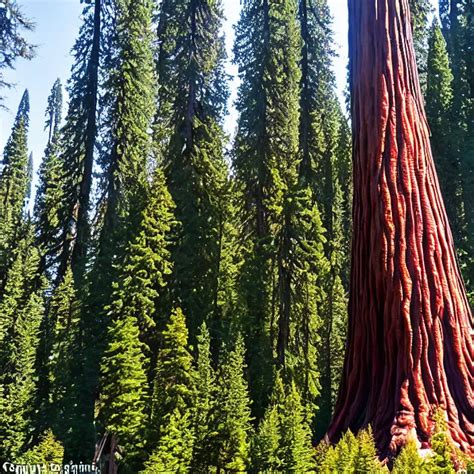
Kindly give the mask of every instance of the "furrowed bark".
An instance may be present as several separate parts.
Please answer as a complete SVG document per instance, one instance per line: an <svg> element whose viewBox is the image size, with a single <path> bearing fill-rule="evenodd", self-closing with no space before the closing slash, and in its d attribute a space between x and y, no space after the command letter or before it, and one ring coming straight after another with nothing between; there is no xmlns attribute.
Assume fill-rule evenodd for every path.
<svg viewBox="0 0 474 474"><path fill-rule="evenodd" d="M352 103L354 192L351 291L349 310L349 336L343 377L338 401L328 435L335 442L346 429L354 431L371 424L381 455L395 454L404 444L410 432L428 447L433 427L433 411L438 408L445 411L450 437L468 456L474 456L474 354L472 342L473 320L455 254L452 236L441 195L431 152L429 133L416 67L410 24L408 0L349 0L350 30L349 36Z"/></svg>

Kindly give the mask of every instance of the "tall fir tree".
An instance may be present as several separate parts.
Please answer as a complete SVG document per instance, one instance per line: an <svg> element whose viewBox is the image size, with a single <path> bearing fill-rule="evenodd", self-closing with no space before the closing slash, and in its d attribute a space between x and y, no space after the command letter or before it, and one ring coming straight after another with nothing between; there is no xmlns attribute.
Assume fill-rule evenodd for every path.
<svg viewBox="0 0 474 474"><path fill-rule="evenodd" d="M427 77L428 45L428 40L430 35L429 30L429 18L433 9L430 0L409 0L409 4L411 13L413 36L416 58L422 91L425 92L429 81Z"/></svg>
<svg viewBox="0 0 474 474"><path fill-rule="evenodd" d="M163 320L158 303L166 282L167 276L171 273L170 254L170 236L175 223L172 211L173 204L166 187L162 171L158 168L152 181L147 205L143 213L138 235L130 245L113 293L108 315L112 321L109 331L108 346L102 358L101 418L104 424L104 429L115 437L122 454L123 469L136 467L144 453L144 438L150 413L145 402L150 395L148 385L157 348L156 328L162 325ZM132 410L128 409L131 404L136 407Z"/></svg>
<svg viewBox="0 0 474 474"><path fill-rule="evenodd" d="M218 379L217 414L218 425L216 428L217 434L218 452L217 469L233 472L243 472L248 469L250 458L250 440L252 427L251 420L250 402L247 382L245 378L245 348L243 338L239 335L236 340L235 346L224 354Z"/></svg>
<svg viewBox="0 0 474 474"><path fill-rule="evenodd" d="M445 201L448 215L455 239L459 246L463 246L463 237L465 233L463 204L462 200L461 175L459 156L452 151L457 147L454 142L451 128L453 115L453 77L450 67L446 44L439 25L435 19L430 31L427 76L428 80L426 92L426 110L431 132L431 143L435 161L439 174L441 187Z"/></svg>
<svg viewBox="0 0 474 474"><path fill-rule="evenodd" d="M241 82L237 104L239 114L238 129L234 146L234 168L239 195L240 237L242 244L243 263L239 277L239 288L242 318L249 350L249 378L255 413L262 415L271 386L273 349L278 352L278 364L285 365L285 353L289 342L291 275L287 270L292 264L285 260L291 252L292 197L297 183L300 69L298 64L300 51L300 34L296 19L297 5L294 0L258 2L250 0L243 3L241 17L236 27L236 39L234 47L235 61L239 68Z"/></svg>
<svg viewBox="0 0 474 474"><path fill-rule="evenodd" d="M106 71L103 88L107 91L104 98L108 103L105 109L103 151L100 163L102 174L102 199L99 204L102 218L99 224L97 248L94 263L88 275L89 289L83 297L84 303L75 346L81 348L81 356L78 360L76 394L71 397L81 398L82 414L76 426L70 426L76 437L86 439L74 454L78 458L91 458L94 448L95 429L94 420L94 408L98 390L100 362L107 343L107 330L109 323L106 308L112 304L113 283L119 278L119 265L123 260L127 247L139 231L139 225L147 197L151 143L150 129L155 108L155 80L152 47L154 37L151 24L153 4L148 0L133 2L118 0L107 4L109 15L104 46L107 55L104 64ZM80 229L78 219L76 243L71 256L71 263L81 262L87 247L77 248L79 235L88 235L88 221L85 215L84 228ZM87 23L88 31L95 33L95 23ZM96 20L96 8L90 21ZM83 279L83 270L78 277ZM82 206L82 213L88 211ZM90 183L84 183L88 189Z"/></svg>
<svg viewBox="0 0 474 474"><path fill-rule="evenodd" d="M161 334L162 343L159 352L154 381L152 403L150 445L153 454L147 464L151 472L161 469L167 471L184 472L188 469L191 462L194 436L192 420L192 409L195 398L195 375L192 356L188 350L188 332L185 316L180 308L174 310L165 329Z"/></svg>
<svg viewBox="0 0 474 474"><path fill-rule="evenodd" d="M47 103L45 129L48 134L48 141L39 171L39 185L37 190L34 211L38 246L42 249L43 257L42 266L48 268L58 262L54 259L60 245L60 227L64 196L63 181L64 166L61 157L61 135L60 131L62 116L63 99L61 82L57 79L53 86Z"/></svg>
<svg viewBox="0 0 474 474"><path fill-rule="evenodd" d="M0 236L0 287L4 286L14 247L18 239L24 213L24 209L30 184L28 164L29 158L27 139L29 120L29 95L27 89L21 99L12 129L4 150L2 164L0 171L0 225L1 229Z"/></svg>
<svg viewBox="0 0 474 474"><path fill-rule="evenodd" d="M282 459L282 470L285 472L296 472L315 473L315 464L312 443L312 434L305 410L295 384L291 383L287 388L285 398L281 406L281 438L280 451Z"/></svg>
<svg viewBox="0 0 474 474"><path fill-rule="evenodd" d="M450 120L450 134L452 139L451 156L456 157L459 163L461 179L461 190L463 209L465 216L465 226L462 233L464 243L460 257L460 263L468 288L471 288L474 280L474 228L474 165L474 132L474 82L472 70L472 62L473 12L474 8L471 1L460 2L448 0L439 0L439 11L443 34L446 40L451 69L453 76L453 105ZM474 301L473 293L471 289L471 302Z"/></svg>
<svg viewBox="0 0 474 474"><path fill-rule="evenodd" d="M2 396L2 411L0 415L0 458L15 460L28 446L33 434L34 426L34 404L37 385L37 378L35 373L40 327L44 314L44 303L43 298L44 284L38 276L39 254L33 243L33 232L30 226L21 238L14 253L14 261L8 273L6 284L0 303L0 320L2 321L0 337L0 384Z"/></svg>
<svg viewBox="0 0 474 474"><path fill-rule="evenodd" d="M95 149L97 140L99 66L101 55L102 32L103 21L102 16L105 0L95 0L85 4L82 15L82 25L72 52L74 59L71 75L67 86L69 101L61 142L62 148L60 157L63 164L63 204L60 214L60 247L56 253L59 261L58 282L62 277L71 264L78 285L84 272L85 259L90 242L90 225L89 218Z"/></svg>
<svg viewBox="0 0 474 474"><path fill-rule="evenodd" d="M29 43L24 34L34 28L34 24L24 15L16 1L12 0L4 0L0 8L0 50L2 54L0 61L0 107L3 106L3 89L12 85L5 76L5 70L12 69L16 60L19 58L31 59L35 51L35 47Z"/></svg>
<svg viewBox="0 0 474 474"><path fill-rule="evenodd" d="M144 345L140 340L139 336L140 332L137 318L130 313L126 312L114 320L109 329L109 343L103 357L101 368L101 378L100 417L104 423L104 428L111 438L112 447L120 450L120 460L109 459L109 463L117 462L122 472L137 472L140 468L144 455L147 414L146 409L149 392L147 385L147 377L145 367ZM111 455L116 455L116 449Z"/></svg>
<svg viewBox="0 0 474 474"><path fill-rule="evenodd" d="M192 472L201 473L205 473L210 472L211 466L216 466L217 460L216 424L219 422L216 415L217 403L217 394L218 394L216 374L212 364L211 343L210 333L205 323L201 326L197 341L196 382L196 396L193 408L193 419L195 440L191 468Z"/></svg>
<svg viewBox="0 0 474 474"><path fill-rule="evenodd" d="M221 1L181 0L177 2L161 2L159 33L159 52L157 62L159 81L159 98L157 146L162 152L162 158L170 192L176 204L176 216L180 225L172 255L174 267L171 289L174 298L183 309L188 318L191 341L194 342L202 321L207 321L211 330L220 313L219 285L220 277L220 262L223 244L223 225L228 215L228 199L227 169L224 157L225 138L222 125L228 95L224 68L225 52L221 29L223 17Z"/></svg>
<svg viewBox="0 0 474 474"><path fill-rule="evenodd" d="M299 142L301 161L299 167L299 186L309 186L322 214L322 224L327 231L320 230L320 234L325 234L324 245L324 255L319 256L319 306L318 310L320 339L315 344L320 356L316 363L320 372L320 396L318 402L320 410L317 418L316 431L319 436L323 436L330 421L338 379L332 376L341 370L345 337L346 313L346 299L344 286L348 281L351 197L350 150L348 125L338 101L335 90L335 78L332 69L333 50L332 18L326 0L299 0L299 17L303 42L302 47L301 67L302 71L300 96L301 110ZM345 193L341 187L341 183L345 184Z"/></svg>

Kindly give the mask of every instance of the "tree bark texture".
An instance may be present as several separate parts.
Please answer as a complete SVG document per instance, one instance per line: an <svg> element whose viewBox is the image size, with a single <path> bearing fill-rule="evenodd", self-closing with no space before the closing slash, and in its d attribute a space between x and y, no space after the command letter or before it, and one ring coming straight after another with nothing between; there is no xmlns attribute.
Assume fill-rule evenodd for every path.
<svg viewBox="0 0 474 474"><path fill-rule="evenodd" d="M356 431L371 424L381 456L396 453L413 433L428 448L432 430L434 409L444 410L451 439L468 455L474 456L474 413L473 392L474 354L472 342L473 320L455 254L452 236L440 191L431 151L429 132L418 77L411 32L408 0L349 0L350 31L349 36L352 104L354 196L351 288L349 308L349 333L343 378L338 401L328 435L335 442L346 429Z"/></svg>

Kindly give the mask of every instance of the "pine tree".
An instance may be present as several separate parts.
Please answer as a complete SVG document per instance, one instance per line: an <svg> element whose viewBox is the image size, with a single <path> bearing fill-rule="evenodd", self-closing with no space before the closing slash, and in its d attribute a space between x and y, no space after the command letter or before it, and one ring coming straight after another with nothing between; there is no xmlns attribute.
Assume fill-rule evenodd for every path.
<svg viewBox="0 0 474 474"><path fill-rule="evenodd" d="M31 448L19 459L19 463L33 465L38 464L47 466L47 472L50 472L49 467L52 464L62 465L64 457L64 449L59 441L55 437L51 430L47 430L42 436L38 444Z"/></svg>
<svg viewBox="0 0 474 474"><path fill-rule="evenodd" d="M35 48L23 36L24 32L31 31L34 27L33 23L24 15L14 0L4 0L0 6L0 50L2 53L0 61L0 90L11 85L6 79L4 75L4 70L12 69L17 58L31 59L33 57ZM3 95L0 95L0 106L2 105Z"/></svg>
<svg viewBox="0 0 474 474"><path fill-rule="evenodd" d="M307 422L305 410L301 402L301 398L293 382L287 389L285 398L281 406L281 429L280 454L282 461L282 470L285 472L296 472L315 473L315 462L313 456L313 452L311 436L311 429L309 423Z"/></svg>
<svg viewBox="0 0 474 474"><path fill-rule="evenodd" d="M456 472L452 461L454 456L454 450L452 442L448 434L445 414L441 408L434 413L434 431L431 440L431 445L432 455L427 460L427 467L429 472L438 473L452 473Z"/></svg>
<svg viewBox="0 0 474 474"><path fill-rule="evenodd" d="M134 316L125 313L114 320L109 329L109 343L104 355L101 366L101 393L100 402L101 410L100 417L103 421L105 430L115 439L120 448L121 454L120 464L127 472L137 472L136 465L145 444L145 423L147 419L146 407L147 403L147 379L144 364L144 358L143 343L140 343L138 321Z"/></svg>
<svg viewBox="0 0 474 474"><path fill-rule="evenodd" d="M284 203L283 214L285 218L284 230L278 236L278 281L277 300L279 304L278 321L278 335L276 349L278 360L286 379L295 383L303 399L303 403L309 411L314 413L317 409L316 402L320 390L318 365L323 303L326 297L324 286L328 277L329 263L324 254L326 239L318 208L309 187L289 194Z"/></svg>
<svg viewBox="0 0 474 474"><path fill-rule="evenodd" d="M368 428L359 432L357 436L358 448L358 453L355 459L354 466L355 472L366 473L375 473L388 471L387 468L384 468L379 461L371 427L369 426Z"/></svg>
<svg viewBox="0 0 474 474"><path fill-rule="evenodd" d="M157 447L146 464L146 472L151 474L156 473L185 473L189 472L194 442L191 417L191 413L187 412L183 413L176 407L173 412L167 417L166 422L162 427L160 439Z"/></svg>
<svg viewBox="0 0 474 474"><path fill-rule="evenodd" d="M0 345L0 383L2 395L2 411L0 415L0 458L5 459L15 459L26 448L34 430L34 403L37 386L35 372L35 366L39 341L39 334L41 322L44 315L43 284L38 285L38 275L39 255L32 243L32 234L31 229L18 244L13 264L8 274L6 286L0 305L0 320L8 324Z"/></svg>
<svg viewBox="0 0 474 474"><path fill-rule="evenodd" d="M252 472L276 472L281 471L282 462L280 450L281 435L280 416L278 411L278 407L274 405L270 405L266 410L264 416L259 424L257 432L252 439L251 448Z"/></svg>
<svg viewBox="0 0 474 474"><path fill-rule="evenodd" d="M449 150L451 157L459 163L462 204L465 215L465 227L461 230L463 243L460 255L460 262L465 280L469 289L474 279L474 227L474 165L474 132L474 82L472 70L472 55L473 7L470 1L460 2L445 0L439 0L439 10L443 34L446 40L453 80L452 85L453 97L452 113L450 119L450 136L452 143Z"/></svg>
<svg viewBox="0 0 474 474"><path fill-rule="evenodd" d="M216 420L218 420L217 432L218 440L218 469L228 470L232 472L245 472L249 465L250 455L251 416L250 405L247 383L245 379L245 349L243 339L239 334L236 340L234 348L225 354L221 363L221 370L218 377L218 391Z"/></svg>
<svg viewBox="0 0 474 474"><path fill-rule="evenodd" d="M129 246L124 261L120 266L120 276L115 284L110 307L110 317L113 319L125 314L132 316L137 319L142 341L148 345L147 352L156 348L155 329L158 323L163 321L163 315L158 314L163 305L159 305L172 270L171 255L172 236L176 223L173 212L174 204L168 191L162 170L157 168L150 186L150 190L147 197L148 201L142 215L137 235Z"/></svg>
<svg viewBox="0 0 474 474"><path fill-rule="evenodd" d="M60 129L62 117L62 86L59 78L54 84L49 97L46 112L46 121L45 128L48 132L48 141L43 160L39 172L39 186L37 191L34 212L37 231L37 244L44 250L44 266L49 267L54 263L54 257L57 253L60 245L60 232L61 212L64 198L63 181L64 166L60 158L61 150L60 135Z"/></svg>
<svg viewBox="0 0 474 474"><path fill-rule="evenodd" d="M398 455L395 460L394 465L392 471L393 474L404 474L408 472L415 474L419 474L423 473L428 472L423 459L418 452L418 448L416 440L410 439Z"/></svg>
<svg viewBox="0 0 474 474"><path fill-rule="evenodd" d="M59 265L58 281L60 281L70 263L78 284L82 274L90 238L89 213L90 209L94 155L96 145L99 71L103 30L102 12L104 0L94 0L85 4L82 15L82 26L72 52L74 59L71 76L67 86L69 101L61 142L63 146L60 157L63 164L63 186L64 200L60 215L60 247L58 251Z"/></svg>
<svg viewBox="0 0 474 474"><path fill-rule="evenodd" d="M351 431L347 431L342 437L336 445L331 447L326 451L320 470L325 473L335 473L348 474L354 472L354 466L358 451L358 443L356 438Z"/></svg>
<svg viewBox="0 0 474 474"><path fill-rule="evenodd" d="M453 77L450 67L446 44L438 24L435 20L430 30L428 62L428 81L426 93L426 110L431 132L431 140L435 161L439 174L440 182L450 221L457 243L462 245L463 225L463 208L459 156L452 151L456 146L453 140L451 125L453 110Z"/></svg>
<svg viewBox="0 0 474 474"><path fill-rule="evenodd" d="M4 285L6 276L11 259L12 251L16 242L18 241L20 225L22 221L25 203L29 187L28 161L29 162L27 139L29 120L29 94L26 90L22 97L12 129L11 134L5 146L0 174L0 226L1 230L0 237L0 285Z"/></svg>
<svg viewBox="0 0 474 474"><path fill-rule="evenodd" d="M46 369L46 381L42 381L46 400L42 399L43 407L43 426L51 426L56 436L65 446L67 452L73 441L69 435L70 420L78 413L73 408L74 404L69 398L74 381L72 371L77 355L74 344L77 333L80 314L80 307L75 286L72 271L69 267L62 280L55 289L50 299L44 327L43 342L44 351L47 360Z"/></svg>
<svg viewBox="0 0 474 474"><path fill-rule="evenodd" d="M220 261L223 243L222 232L224 223L228 215L227 167L224 158L225 138L222 125L228 95L224 70L225 51L221 30L223 16L221 1L182 0L177 2L162 2L160 16L158 70L160 87L159 98L157 146L162 152L162 157L169 188L176 205L176 216L180 225L172 255L174 268L171 290L174 298L179 302L188 317L191 341L194 343L200 324L206 320L211 328L219 313L219 297Z"/></svg>
<svg viewBox="0 0 474 474"><path fill-rule="evenodd" d="M427 65L428 49L429 27L429 17L432 11L432 6L430 0L409 0L409 4L411 13L413 36L416 58L422 91L425 92L430 79L427 79Z"/></svg>
<svg viewBox="0 0 474 474"><path fill-rule="evenodd" d="M243 262L239 278L242 317L249 349L249 376L255 412L261 416L271 387L272 346L279 340L279 364L283 364L289 324L288 306L290 275L284 270L289 263L283 260L290 252L288 237L291 232L288 224L292 217L284 209L297 182L297 170L300 70L298 66L300 47L300 36L296 18L297 3L292 0L260 2L249 0L243 3L241 18L236 28L235 57L241 80L237 105L239 117L235 148L234 168L240 196L239 209Z"/></svg>
<svg viewBox="0 0 474 474"><path fill-rule="evenodd" d="M196 396L193 408L193 420L195 441L191 468L192 472L201 473L208 473L210 466L215 466L217 461L216 432L216 403L217 394L216 375L212 364L211 345L210 334L204 322L197 338L196 388Z"/></svg>
<svg viewBox="0 0 474 474"><path fill-rule="evenodd" d="M161 334L162 343L159 351L153 387L151 441L153 452L152 461L157 465L156 470L165 463L165 470L176 470L180 472L186 470L191 461L194 436L192 422L192 409L195 399L195 375L192 356L188 350L188 332L185 316L180 308L174 310L165 329Z"/></svg>

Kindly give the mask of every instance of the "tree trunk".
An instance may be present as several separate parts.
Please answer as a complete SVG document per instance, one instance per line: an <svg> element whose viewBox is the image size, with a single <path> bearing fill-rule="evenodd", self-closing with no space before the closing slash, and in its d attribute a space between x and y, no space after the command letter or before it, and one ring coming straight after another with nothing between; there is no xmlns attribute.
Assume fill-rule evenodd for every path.
<svg viewBox="0 0 474 474"><path fill-rule="evenodd" d="M452 440L470 456L474 456L474 396L473 392L474 358L472 336L473 321L457 262L452 238L431 153L429 134L418 78L410 27L408 0L349 0L350 30L349 36L354 147L354 198L353 219L354 225L350 304L349 309L349 334L343 378L338 401L328 435L335 442L346 429L354 431L371 424L381 455L393 454L405 444L408 433L415 434L428 447L433 426L432 415L436 406L445 411Z"/></svg>

